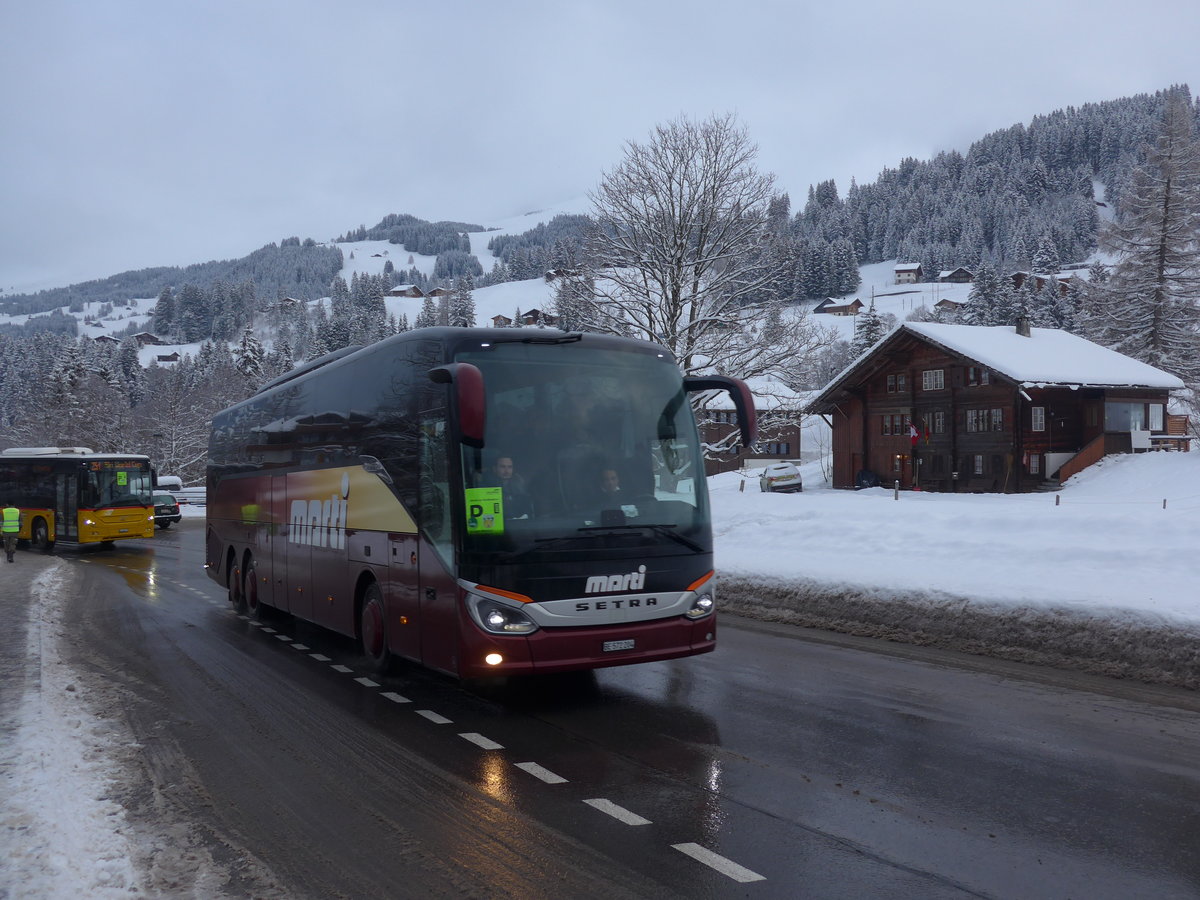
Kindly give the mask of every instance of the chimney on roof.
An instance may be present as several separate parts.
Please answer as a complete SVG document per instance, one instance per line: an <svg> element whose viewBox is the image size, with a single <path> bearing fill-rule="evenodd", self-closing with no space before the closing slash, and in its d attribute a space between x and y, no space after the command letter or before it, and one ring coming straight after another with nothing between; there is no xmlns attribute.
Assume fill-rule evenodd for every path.
<svg viewBox="0 0 1200 900"><path fill-rule="evenodd" d="M1015 330L1018 335L1025 337L1031 337L1030 319L1026 316L1017 316Z"/></svg>

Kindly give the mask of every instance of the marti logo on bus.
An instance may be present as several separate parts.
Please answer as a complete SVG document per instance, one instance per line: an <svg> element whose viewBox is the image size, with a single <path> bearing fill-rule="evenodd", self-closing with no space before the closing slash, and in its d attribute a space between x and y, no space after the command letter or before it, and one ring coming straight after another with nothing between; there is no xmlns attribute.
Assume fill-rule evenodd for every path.
<svg viewBox="0 0 1200 900"><path fill-rule="evenodd" d="M345 549L345 534L350 486L349 473L342 473L340 494L335 492L326 499L297 499L292 501L290 512L289 543L336 549Z"/></svg>
<svg viewBox="0 0 1200 900"><path fill-rule="evenodd" d="M585 594L600 593L608 593L618 591L639 590L644 588L645 580L646 566L641 564L636 571L622 574L592 576L588 577L585 588Z"/></svg>

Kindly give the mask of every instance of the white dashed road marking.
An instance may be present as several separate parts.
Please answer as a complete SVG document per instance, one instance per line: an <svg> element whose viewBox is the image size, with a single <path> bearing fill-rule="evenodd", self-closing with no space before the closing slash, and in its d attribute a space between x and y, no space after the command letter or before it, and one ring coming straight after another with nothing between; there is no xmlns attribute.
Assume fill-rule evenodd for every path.
<svg viewBox="0 0 1200 900"><path fill-rule="evenodd" d="M275 636L277 640L288 642L292 642L293 639L289 636L281 634L276 634Z"/></svg>
<svg viewBox="0 0 1200 900"><path fill-rule="evenodd" d="M477 733L461 733L459 736L472 743L486 750L495 750L504 749L503 745L495 742Z"/></svg>
<svg viewBox="0 0 1200 900"><path fill-rule="evenodd" d="M566 783L568 780L546 769L540 765L534 762L515 763L517 768L521 769L548 784L555 784Z"/></svg>
<svg viewBox="0 0 1200 900"><path fill-rule="evenodd" d="M394 692L383 692L382 696L396 703L407 703L412 702L407 698Z"/></svg>
<svg viewBox="0 0 1200 900"><path fill-rule="evenodd" d="M352 669L346 666L338 664L330 666L333 670L346 674L352 673Z"/></svg>
<svg viewBox="0 0 1200 900"><path fill-rule="evenodd" d="M638 826L651 824L650 820L644 818L606 799L598 798L585 800L583 802L604 813L630 826Z"/></svg>
<svg viewBox="0 0 1200 900"><path fill-rule="evenodd" d="M318 653L314 653L309 656L317 661L322 662L329 662L331 658Z"/></svg>
<svg viewBox="0 0 1200 900"><path fill-rule="evenodd" d="M373 688L379 687L379 684L369 678L364 677L360 677L355 679L356 682L364 686L364 687Z"/></svg>
<svg viewBox="0 0 1200 900"><path fill-rule="evenodd" d="M422 716L435 724L449 724L453 721L430 710L416 710L417 714Z"/></svg>
<svg viewBox="0 0 1200 900"><path fill-rule="evenodd" d="M729 860L695 843L672 844L673 848L685 854L736 881L743 883L766 880L764 877Z"/></svg>

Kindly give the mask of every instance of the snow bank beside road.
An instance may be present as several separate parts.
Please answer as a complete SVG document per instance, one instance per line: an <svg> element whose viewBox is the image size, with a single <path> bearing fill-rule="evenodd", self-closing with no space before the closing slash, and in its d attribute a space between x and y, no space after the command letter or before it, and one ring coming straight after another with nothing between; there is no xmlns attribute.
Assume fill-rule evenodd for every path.
<svg viewBox="0 0 1200 900"><path fill-rule="evenodd" d="M737 472L711 478L722 609L743 615L978 652L1200 688L1200 577L1195 554L1200 545L1200 453L1154 453L1109 458L1076 477L1058 494L1005 495L902 492L897 500L892 490L834 491L823 485L819 465L804 466L805 492L794 495L760 494L753 479L740 492Z"/></svg>
<svg viewBox="0 0 1200 900"><path fill-rule="evenodd" d="M132 864L132 848L127 837L123 808L108 796L114 776L113 752L128 740L85 708L85 691L57 651L60 615L58 600L64 593L67 564L57 559L34 579L29 597L27 690L13 722L17 738L3 752L4 797L0 821L6 840L3 885L12 897L35 898L73 897L116 898L144 892ZM21 564L28 565L29 554L22 554Z"/></svg>

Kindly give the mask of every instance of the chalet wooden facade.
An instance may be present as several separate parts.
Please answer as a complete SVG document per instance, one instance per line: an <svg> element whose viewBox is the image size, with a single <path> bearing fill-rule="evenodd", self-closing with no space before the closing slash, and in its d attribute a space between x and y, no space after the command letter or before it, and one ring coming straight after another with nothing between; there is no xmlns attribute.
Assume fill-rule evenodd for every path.
<svg viewBox="0 0 1200 900"><path fill-rule="evenodd" d="M894 268L895 284L919 283L923 277L923 271L920 263L899 263Z"/></svg>
<svg viewBox="0 0 1200 900"><path fill-rule="evenodd" d="M1038 489L1049 477L1061 481L1107 454L1155 447L1187 449L1185 417L1167 415L1169 392L1184 387L1177 377L1057 329L1000 326L984 327L909 322L896 329L841 374L808 404L805 411L823 415L832 427L833 485L845 489L873 482L910 489L970 492L1023 492Z"/></svg>

